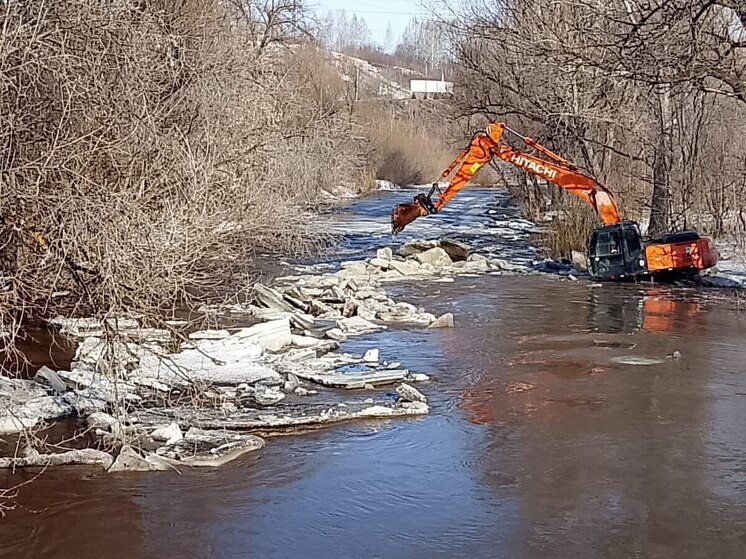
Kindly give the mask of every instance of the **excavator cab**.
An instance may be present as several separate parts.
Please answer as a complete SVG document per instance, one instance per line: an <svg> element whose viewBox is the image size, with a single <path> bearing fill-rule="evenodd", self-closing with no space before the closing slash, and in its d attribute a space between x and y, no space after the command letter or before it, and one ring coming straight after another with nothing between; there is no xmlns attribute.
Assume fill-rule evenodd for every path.
<svg viewBox="0 0 746 559"><path fill-rule="evenodd" d="M630 221L600 227L594 230L590 238L588 250L590 269L593 276L599 279L617 280L624 279L633 279L648 273L645 251L642 236L637 223Z"/></svg>

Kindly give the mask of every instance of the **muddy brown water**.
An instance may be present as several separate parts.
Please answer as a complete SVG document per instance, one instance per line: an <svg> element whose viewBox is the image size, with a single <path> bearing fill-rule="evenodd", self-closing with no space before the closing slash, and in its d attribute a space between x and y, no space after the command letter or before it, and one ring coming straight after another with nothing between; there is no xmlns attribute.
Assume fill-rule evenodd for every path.
<svg viewBox="0 0 746 559"><path fill-rule="evenodd" d="M32 377L43 365L56 370L69 368L73 355L74 344L64 337L57 334L54 329L38 325L19 336L15 343L15 352L0 351L0 365L5 370L10 370L23 377Z"/></svg>
<svg viewBox="0 0 746 559"><path fill-rule="evenodd" d="M734 308L670 288L572 282L549 276L460 278L455 284L424 284L391 288L400 296L435 312L455 312L456 329L389 331L345 343L347 352L379 347L383 357L434 377L420 388L429 396L433 413L421 419L354 423L297 436L271 439L262 452L214 471L112 475L75 467L47 472L19 491L18 507L0 522L0 557L113 558L165 557L360 558L504 557L508 558L581 557L746 557L746 316ZM32 477L33 472L0 473L0 488Z"/></svg>

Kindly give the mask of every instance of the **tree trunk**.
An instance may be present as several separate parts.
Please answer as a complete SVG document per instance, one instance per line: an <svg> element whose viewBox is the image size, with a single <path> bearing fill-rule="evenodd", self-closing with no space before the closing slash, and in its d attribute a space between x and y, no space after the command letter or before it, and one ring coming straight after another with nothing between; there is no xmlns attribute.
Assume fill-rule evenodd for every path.
<svg viewBox="0 0 746 559"><path fill-rule="evenodd" d="M653 236L663 234L669 230L671 213L671 195L670 174L672 158L672 121L670 92L667 88L656 93L656 109L658 120L658 136L654 150L653 173L653 188L651 202L650 224L648 233Z"/></svg>

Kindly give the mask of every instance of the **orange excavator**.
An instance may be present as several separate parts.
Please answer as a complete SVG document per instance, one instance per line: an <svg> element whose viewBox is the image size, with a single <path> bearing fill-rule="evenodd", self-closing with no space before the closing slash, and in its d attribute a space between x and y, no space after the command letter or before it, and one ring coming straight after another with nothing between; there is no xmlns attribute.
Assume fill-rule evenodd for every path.
<svg viewBox="0 0 746 559"><path fill-rule="evenodd" d="M659 239L644 239L636 222L622 220L613 194L596 180L582 172L573 164L532 139L521 135L502 123L490 123L485 131L478 132L442 174L443 181L454 174L447 187L441 191L436 182L428 194L420 193L411 202L396 205L391 213L392 233L397 234L418 217L438 213L469 181L482 167L496 157L540 178L555 184L582 199L596 211L603 224L592 232L588 245L588 255L591 274L598 279L621 280L655 277L675 277L699 272L717 265L718 255L712 239L700 236L694 230L668 234ZM501 141L506 131L515 135L525 144L544 157L519 151ZM433 202L432 196L437 190L438 200Z"/></svg>

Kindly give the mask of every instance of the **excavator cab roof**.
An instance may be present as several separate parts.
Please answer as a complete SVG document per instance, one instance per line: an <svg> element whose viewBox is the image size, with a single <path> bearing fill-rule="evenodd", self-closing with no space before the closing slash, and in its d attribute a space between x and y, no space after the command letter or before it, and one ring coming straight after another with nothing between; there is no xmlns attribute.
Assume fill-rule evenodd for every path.
<svg viewBox="0 0 746 559"><path fill-rule="evenodd" d="M683 231L671 233L665 235L659 239L656 239L652 242L671 243L694 241L700 240L700 235L694 231L689 230L687 231Z"/></svg>

